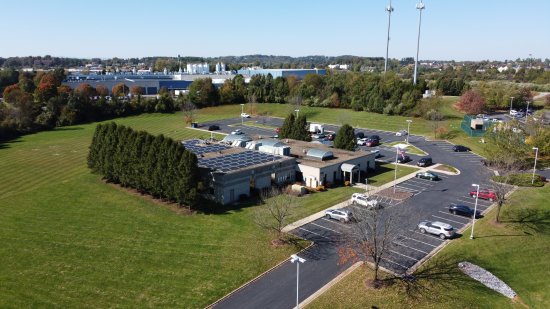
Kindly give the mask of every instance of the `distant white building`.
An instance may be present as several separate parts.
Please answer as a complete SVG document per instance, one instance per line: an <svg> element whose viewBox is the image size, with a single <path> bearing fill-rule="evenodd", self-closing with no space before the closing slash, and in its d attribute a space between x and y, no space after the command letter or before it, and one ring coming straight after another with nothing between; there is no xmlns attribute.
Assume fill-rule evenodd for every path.
<svg viewBox="0 0 550 309"><path fill-rule="evenodd" d="M217 74L226 72L226 67L224 63L222 62L218 62L215 67L215 71Z"/></svg>
<svg viewBox="0 0 550 309"><path fill-rule="evenodd" d="M332 69L346 70L350 70L351 69L351 65L347 64L334 64L332 65L328 65L329 68Z"/></svg>
<svg viewBox="0 0 550 309"><path fill-rule="evenodd" d="M187 70L186 70L188 74L207 74L210 72L209 69L209 65L206 63L201 64L199 63L193 63L195 64L188 63L187 66Z"/></svg>

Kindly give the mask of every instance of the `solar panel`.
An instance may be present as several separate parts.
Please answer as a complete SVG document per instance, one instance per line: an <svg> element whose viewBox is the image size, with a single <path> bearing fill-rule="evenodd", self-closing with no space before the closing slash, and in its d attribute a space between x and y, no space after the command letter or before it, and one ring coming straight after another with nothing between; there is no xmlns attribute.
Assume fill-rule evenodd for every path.
<svg viewBox="0 0 550 309"><path fill-rule="evenodd" d="M246 167L266 163L278 159L278 157L273 155L248 150L239 153L235 153L212 158L199 158L198 162L200 166L209 168L219 170L223 172L227 172L240 169ZM205 146L196 146L201 148Z"/></svg>
<svg viewBox="0 0 550 309"><path fill-rule="evenodd" d="M196 155L199 156L203 154L213 152L217 152L223 150L230 149L231 147L225 145L219 144L205 144L200 140L195 139L191 140L183 141L182 143L186 149L190 151Z"/></svg>

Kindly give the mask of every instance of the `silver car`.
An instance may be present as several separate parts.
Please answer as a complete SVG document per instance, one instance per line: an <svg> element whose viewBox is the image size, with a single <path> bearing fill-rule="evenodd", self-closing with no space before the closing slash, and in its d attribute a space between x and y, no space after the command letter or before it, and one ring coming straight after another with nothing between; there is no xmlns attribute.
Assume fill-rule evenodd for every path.
<svg viewBox="0 0 550 309"><path fill-rule="evenodd" d="M408 134L407 130L401 130L395 133L397 134L394 135L399 136L404 136L408 135Z"/></svg>
<svg viewBox="0 0 550 309"><path fill-rule="evenodd" d="M346 210L340 209L331 209L325 211L325 217L328 219L334 219L339 221L343 223L352 221L353 220L353 216L351 212Z"/></svg>
<svg viewBox="0 0 550 309"><path fill-rule="evenodd" d="M455 234L455 229L450 225L442 222L436 221L432 222L428 221L423 221L418 224L418 228L422 234L428 233L439 236L441 239L452 238Z"/></svg>

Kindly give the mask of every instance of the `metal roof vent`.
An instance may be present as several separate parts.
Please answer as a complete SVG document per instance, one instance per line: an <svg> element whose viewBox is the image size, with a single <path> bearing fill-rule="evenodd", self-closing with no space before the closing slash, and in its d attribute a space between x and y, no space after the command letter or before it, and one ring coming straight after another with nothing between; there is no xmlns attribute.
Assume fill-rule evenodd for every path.
<svg viewBox="0 0 550 309"><path fill-rule="evenodd" d="M307 151L307 157L314 159L320 160L322 161L331 159L334 157L333 152L327 150L317 149L311 149Z"/></svg>

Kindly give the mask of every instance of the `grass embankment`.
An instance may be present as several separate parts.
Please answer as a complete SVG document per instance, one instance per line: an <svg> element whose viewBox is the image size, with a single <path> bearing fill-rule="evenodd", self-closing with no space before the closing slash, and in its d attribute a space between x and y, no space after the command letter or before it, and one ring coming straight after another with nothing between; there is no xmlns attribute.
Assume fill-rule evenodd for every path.
<svg viewBox="0 0 550 309"><path fill-rule="evenodd" d="M254 207L231 210L216 214L179 215L168 208L103 183L98 176L90 174L86 166L86 157L95 124L64 128L25 136L11 142L0 144L0 206L0 257L0 307L158 307L202 308L295 252L295 247L273 248L270 243L272 236L257 227L252 221ZM208 133L183 128L181 114L171 115L152 114L120 119L115 122L157 134L161 133L174 138L209 137Z"/></svg>
<svg viewBox="0 0 550 309"><path fill-rule="evenodd" d="M376 162L376 169L373 176L368 175L368 185L380 186L389 182L393 181L395 176L395 164L391 163L384 163ZM397 165L397 179L398 179L411 173L416 172L418 168L401 165Z"/></svg>
<svg viewBox="0 0 550 309"><path fill-rule="evenodd" d="M426 264L424 269L438 265L455 265L461 261L470 261L490 271L513 288L519 295L519 301L513 301L489 289L459 272L455 282L441 282L434 278L430 284L426 284L425 295L416 294L418 299L408 298L401 285L397 284L380 290L366 289L364 283L366 273L363 267L355 271L332 288L313 303L309 308L370 308L374 306L381 308L401 308L405 307L428 308L546 308L550 302L550 269L548 265L550 254L548 247L550 240L550 204L547 199L550 194L550 185L543 188L529 188L521 189L512 196L509 205L504 206L501 216L501 224L493 224L496 213L495 209L476 224L474 241L465 236L454 240L433 259ZM462 234L470 235L469 229Z"/></svg>

